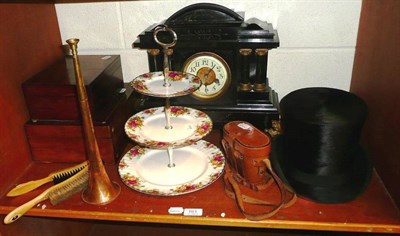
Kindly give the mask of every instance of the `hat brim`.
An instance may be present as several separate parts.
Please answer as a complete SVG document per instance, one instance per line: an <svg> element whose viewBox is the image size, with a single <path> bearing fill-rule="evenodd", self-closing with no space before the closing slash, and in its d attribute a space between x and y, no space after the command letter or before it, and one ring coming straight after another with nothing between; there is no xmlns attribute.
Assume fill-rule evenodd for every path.
<svg viewBox="0 0 400 236"><path fill-rule="evenodd" d="M320 183L324 181L325 177L314 175L306 181L294 173L288 164L288 158L289 158L285 152L284 143L284 135L279 135L281 136L274 137L272 143L272 149L270 157L271 163L274 170L283 181L294 189L298 196L309 200L321 203L342 203L352 201L363 193L369 184L372 174L372 164L371 159L360 145L357 147L348 155L354 160L352 164L352 169L347 171L349 174L344 182L340 184L334 184L328 183L324 185ZM315 183L309 181L309 179L315 179Z"/></svg>

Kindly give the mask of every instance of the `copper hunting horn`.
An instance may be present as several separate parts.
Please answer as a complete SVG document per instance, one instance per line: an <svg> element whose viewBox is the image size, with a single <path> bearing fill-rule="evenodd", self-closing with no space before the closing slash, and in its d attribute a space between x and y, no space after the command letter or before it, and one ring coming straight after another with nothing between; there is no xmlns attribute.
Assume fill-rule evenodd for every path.
<svg viewBox="0 0 400 236"><path fill-rule="evenodd" d="M100 155L99 149L94 132L94 128L89 106L87 95L81 72L79 60L77 53L77 46L79 39L74 38L66 40L69 45L72 52L76 81L76 85L78 94L81 113L86 149L87 156L89 161L89 180L88 187L82 194L83 201L92 204L106 204L114 200L120 193L120 187L118 184L111 181L107 174Z"/></svg>

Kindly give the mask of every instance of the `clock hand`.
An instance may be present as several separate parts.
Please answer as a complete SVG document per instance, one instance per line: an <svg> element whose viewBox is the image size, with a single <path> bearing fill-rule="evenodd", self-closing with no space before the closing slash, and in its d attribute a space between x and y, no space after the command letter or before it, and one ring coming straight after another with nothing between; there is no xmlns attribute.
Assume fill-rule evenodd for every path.
<svg viewBox="0 0 400 236"><path fill-rule="evenodd" d="M213 68L210 68L210 69L207 74L208 74L213 70L216 65L215 64L211 67Z"/></svg>

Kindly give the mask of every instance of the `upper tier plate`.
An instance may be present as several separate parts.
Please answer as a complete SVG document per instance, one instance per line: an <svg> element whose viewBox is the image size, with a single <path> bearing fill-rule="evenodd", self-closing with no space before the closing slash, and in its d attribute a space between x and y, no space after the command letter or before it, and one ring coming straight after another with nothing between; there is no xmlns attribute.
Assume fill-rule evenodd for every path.
<svg viewBox="0 0 400 236"><path fill-rule="evenodd" d="M157 107L144 110L134 115L128 119L125 125L125 133L134 141L149 148L158 149L165 149L169 147L180 147L192 144L201 139L212 130L212 122L209 116L203 112L192 108L177 106L170 106L170 119L171 129L165 129L166 121L164 107Z"/></svg>
<svg viewBox="0 0 400 236"><path fill-rule="evenodd" d="M198 89L202 85L200 78L194 75L182 72L170 71L168 74L167 80L170 86L165 86L164 76L162 70L157 72L152 72L141 75L137 77L131 82L131 86L137 91L145 95L156 97L173 97L187 95L192 93Z"/></svg>

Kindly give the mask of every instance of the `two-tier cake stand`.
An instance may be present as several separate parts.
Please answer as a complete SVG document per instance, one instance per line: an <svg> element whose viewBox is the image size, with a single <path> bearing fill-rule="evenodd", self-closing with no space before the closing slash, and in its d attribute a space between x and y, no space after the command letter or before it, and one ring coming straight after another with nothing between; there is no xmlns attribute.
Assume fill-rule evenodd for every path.
<svg viewBox="0 0 400 236"><path fill-rule="evenodd" d="M131 83L132 87L138 92L145 95L165 98L165 106L157 107L144 110L130 117L125 124L125 133L139 145L132 148L124 155L119 164L119 174L125 184L132 189L143 193L162 196L171 196L184 194L199 190L211 184L221 176L225 163L225 159L220 149L210 142L202 140L212 129L212 121L206 113L189 107L175 106L170 105L169 98L179 96L189 95L201 86L200 78L191 74L175 71L170 71L167 50L176 44L177 38L175 32L165 26L159 26L154 32L154 40L164 48L164 71L146 73L135 78ZM156 36L160 32L170 32L173 37L172 43L161 43Z"/></svg>

